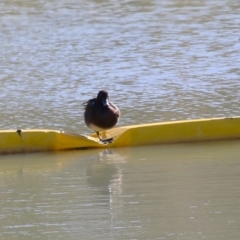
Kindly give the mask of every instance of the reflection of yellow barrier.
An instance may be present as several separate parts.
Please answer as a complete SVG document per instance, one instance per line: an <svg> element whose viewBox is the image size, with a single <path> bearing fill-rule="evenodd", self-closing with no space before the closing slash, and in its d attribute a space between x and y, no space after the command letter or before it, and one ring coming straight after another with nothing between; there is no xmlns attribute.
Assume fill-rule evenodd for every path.
<svg viewBox="0 0 240 240"><path fill-rule="evenodd" d="M0 131L0 153L16 153L42 151L51 151L73 149L78 149L93 148L133 146L158 144L167 143L176 143L198 141L219 140L240 139L240 117L234 117L232 118L219 118L177 121L165 122L127 126L112 129L104 133L103 138L113 137L114 141L111 143L106 145L99 142L96 134L94 134L87 136L61 132L62 131L46 130L23 130L19 131L13 130L4 130Z"/></svg>

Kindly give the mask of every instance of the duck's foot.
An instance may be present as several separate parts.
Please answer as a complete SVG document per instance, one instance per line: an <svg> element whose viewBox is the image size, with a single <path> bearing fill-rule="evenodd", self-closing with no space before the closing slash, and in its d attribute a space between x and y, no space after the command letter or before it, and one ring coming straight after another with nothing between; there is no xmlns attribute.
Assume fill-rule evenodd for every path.
<svg viewBox="0 0 240 240"><path fill-rule="evenodd" d="M103 139L99 138L102 143L107 144L108 144L113 142L113 138L105 139Z"/></svg>
<svg viewBox="0 0 240 240"><path fill-rule="evenodd" d="M101 138L99 132L96 132L101 143L102 142L104 144L108 144L113 142L113 138L103 139Z"/></svg>

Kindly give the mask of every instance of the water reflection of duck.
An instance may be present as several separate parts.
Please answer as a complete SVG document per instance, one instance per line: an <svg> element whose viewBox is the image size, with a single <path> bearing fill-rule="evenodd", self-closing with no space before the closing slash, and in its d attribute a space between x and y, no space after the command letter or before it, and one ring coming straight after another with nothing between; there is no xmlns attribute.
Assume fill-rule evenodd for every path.
<svg viewBox="0 0 240 240"><path fill-rule="evenodd" d="M121 155L122 151L116 151L106 149L106 150L98 152L95 159L93 158L94 154L91 154L91 161L90 158L87 162L86 173L87 181L93 189L96 189L103 194L109 195L110 198L112 198L112 194L119 194L122 190L122 167L126 162L128 155L122 154Z"/></svg>
<svg viewBox="0 0 240 240"><path fill-rule="evenodd" d="M112 142L112 138L108 139L102 139L99 134L99 132L107 130L115 126L117 123L119 119L120 115L120 111L118 107L109 101L108 92L105 90L100 90L96 98L91 99L84 103L83 104L85 110L84 115L85 122L87 126L91 129L96 132L101 142L106 143Z"/></svg>

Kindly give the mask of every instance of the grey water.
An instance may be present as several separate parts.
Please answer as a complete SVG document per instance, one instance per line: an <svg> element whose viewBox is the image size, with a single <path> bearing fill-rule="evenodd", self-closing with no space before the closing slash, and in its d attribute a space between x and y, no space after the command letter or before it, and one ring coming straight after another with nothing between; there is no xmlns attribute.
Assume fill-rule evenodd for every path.
<svg viewBox="0 0 240 240"><path fill-rule="evenodd" d="M152 122L202 118L239 116L240 80L240 48L239 19L240 3L236 0L217 1L157 0L118 1L114 0L68 0L12 1L2 0L0 4L0 87L0 129L54 129L80 133L92 133L84 124L81 103L95 96L100 89L108 89L111 100L120 107L122 115L119 126ZM240 201L240 159L239 141L181 144L100 150L75 151L67 152L0 156L0 239L6 239L182 239L217 239L239 239L240 231L239 205Z"/></svg>

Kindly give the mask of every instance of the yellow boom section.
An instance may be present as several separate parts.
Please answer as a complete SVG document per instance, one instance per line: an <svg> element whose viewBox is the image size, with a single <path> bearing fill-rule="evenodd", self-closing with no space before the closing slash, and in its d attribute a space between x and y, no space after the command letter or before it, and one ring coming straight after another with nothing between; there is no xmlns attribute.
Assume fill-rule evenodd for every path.
<svg viewBox="0 0 240 240"><path fill-rule="evenodd" d="M234 117L230 118L221 118L203 119L165 122L145 124L135 125L115 128L101 134L103 138L108 138L113 137L113 142L108 144L100 143L96 134L89 135L89 136L67 133L61 131L49 130L40 130L36 129L26 130L4 130L0 131L0 154L43 151L50 151L93 148L105 148L131 146L150 145L157 144L172 143L191 142L215 140L221 140L240 139L240 117Z"/></svg>

